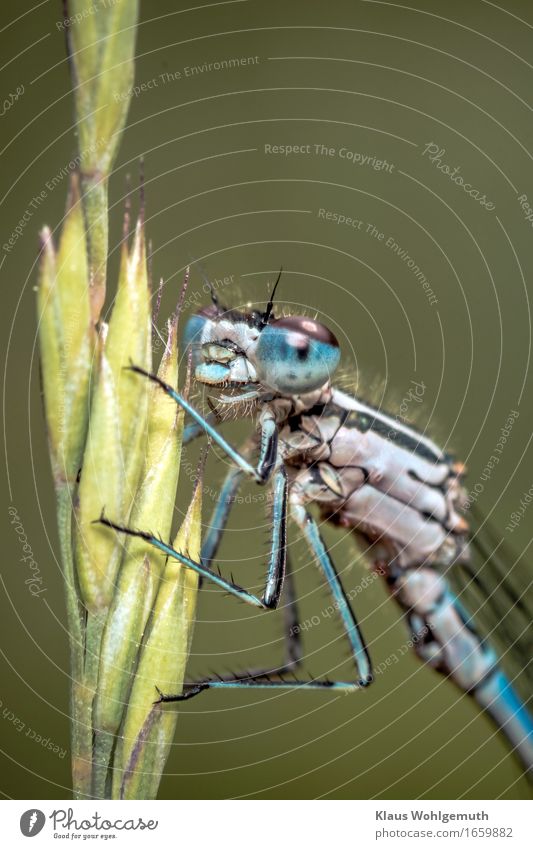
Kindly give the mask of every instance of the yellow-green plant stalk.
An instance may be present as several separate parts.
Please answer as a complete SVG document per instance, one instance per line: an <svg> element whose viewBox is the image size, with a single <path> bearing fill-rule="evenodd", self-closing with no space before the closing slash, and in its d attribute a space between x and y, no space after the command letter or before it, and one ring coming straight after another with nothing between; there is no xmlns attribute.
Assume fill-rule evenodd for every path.
<svg viewBox="0 0 533 849"><path fill-rule="evenodd" d="M102 795L109 772L111 750L122 719L131 683L131 679L139 648L165 563L165 556L153 548L149 548L143 540L130 537L126 539L124 556L117 579L117 585L104 630L100 655L100 665L94 713L95 743L95 781L93 788L95 795ZM155 528L164 540L170 538L178 478L183 424L183 413L158 385L151 383L148 422L143 474L130 519L133 528ZM177 330L178 318L177 312L168 329L168 340L157 375L168 384L177 389L178 371Z"/></svg>
<svg viewBox="0 0 533 849"><path fill-rule="evenodd" d="M41 233L42 248L37 300L41 369L49 448L56 498L62 568L65 581L72 681L71 692L73 777L76 785L86 784L88 766L81 752L87 749L90 733L81 716L84 699L83 689L84 619L78 595L71 543L72 519L72 502L77 485L77 475L81 464L89 417L91 367L97 343L96 334L91 320L89 298L89 275L85 233L77 176L72 176L67 210L57 252L48 227Z"/></svg>
<svg viewBox="0 0 533 849"><path fill-rule="evenodd" d="M116 753L113 786L113 798L155 798L165 763L171 746L177 720L177 712L173 704L153 703L157 696L154 683L165 693L178 693L182 692L195 615L198 585L198 574L169 558L163 573L139 661L123 726L122 739ZM202 478L199 474L188 512L174 542L175 549L186 553L193 559L198 560L200 555Z"/></svg>
<svg viewBox="0 0 533 849"><path fill-rule="evenodd" d="M43 251L38 299L41 350L49 442L55 484L75 483L84 447L88 418L89 379L96 338L90 319L89 298L89 275L84 226L80 198L78 176L72 175L67 207L57 254L48 227L42 233Z"/></svg>
<svg viewBox="0 0 533 849"><path fill-rule="evenodd" d="M133 72L133 56L138 0L114 0L95 9L92 3L72 0L67 5L69 50L75 87L80 173L72 178L67 210L57 250L47 227L43 232L38 293L39 340L48 440L56 495L62 565L65 578L72 673L72 754L74 795L78 798L100 797L154 798L172 739L175 712L153 706L157 685L178 692L182 686L191 637L198 580L196 574L166 559L140 538L127 537L98 522L103 510L117 523L152 529L168 538L171 532L183 429L183 412L153 383L130 370L130 363L152 371L150 290L142 209L130 249L125 228L116 298L108 326L99 320L105 294L107 247L107 183L125 121ZM197 558L200 552L200 486L175 544ZM169 325L168 343L159 367L159 377L177 388L177 330L178 311Z"/></svg>
<svg viewBox="0 0 533 849"><path fill-rule="evenodd" d="M198 576L176 563L166 563L163 555L139 538L125 537L96 522L103 509L116 521L136 527L154 528L165 537L170 537L178 477L184 413L158 386L128 369L131 361L151 370L151 319L143 221L139 219L131 251L124 242L117 295L109 323L97 337L90 315L83 220L75 180L58 252L45 232L39 288L40 332L43 378L52 466L58 492L68 494L63 513L70 532L61 536L73 653L73 776L76 796L106 798L114 791L117 797L155 797L174 729L175 713L152 709L157 684L174 691L181 689L190 645ZM168 326L168 341L157 373L164 381L178 388L178 311ZM199 558L200 492L199 486L176 545ZM71 536L72 499L76 523Z"/></svg>
<svg viewBox="0 0 533 849"><path fill-rule="evenodd" d="M144 464L148 402L150 385L127 368L132 362L151 371L151 317L145 246L144 223L140 216L131 250L124 244L117 293L109 325L102 329L95 368L96 376L92 398L87 438L75 508L74 548L76 572L82 602L87 611L83 678L85 690L84 722L91 728L93 724L92 710L99 670L101 637L115 590L115 583L123 552L123 540L113 531L95 522L105 508L115 521L126 523ZM91 748L85 755L91 762L92 785L94 781L92 739Z"/></svg>
<svg viewBox="0 0 533 849"><path fill-rule="evenodd" d="M133 245L130 252L124 247L117 292L110 321L102 334L98 356L96 384L93 394L90 418L77 504L75 541L76 563L82 598L87 609L95 614L108 608L115 590L115 580L123 549L123 542L109 529L95 523L103 508L116 521L123 523L127 521L144 463L144 447L150 383L130 370L131 362L151 372L151 321L150 298L146 261L144 226L141 216L137 224Z"/></svg>
<svg viewBox="0 0 533 849"><path fill-rule="evenodd" d="M105 296L108 241L108 180L116 155L127 114L134 75L134 54L139 2L135 0L110 0L95 7L94 0L69 0L66 4L67 40L72 77L74 86L76 121L79 140L79 152L84 211L86 220L91 278L91 309L94 322L98 321Z"/></svg>

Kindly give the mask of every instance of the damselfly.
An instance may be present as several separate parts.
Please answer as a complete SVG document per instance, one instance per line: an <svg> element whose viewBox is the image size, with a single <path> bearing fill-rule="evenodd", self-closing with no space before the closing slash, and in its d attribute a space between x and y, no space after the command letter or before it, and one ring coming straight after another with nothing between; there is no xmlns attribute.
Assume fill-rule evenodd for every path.
<svg viewBox="0 0 533 849"><path fill-rule="evenodd" d="M162 702L186 700L210 688L299 688L304 690L363 691L373 683L371 661L358 622L309 506L317 505L321 518L351 530L363 541L374 568L384 575L391 594L403 611L418 656L470 694L504 732L528 771L533 768L533 721L489 642L482 638L468 613L454 592L446 575L460 567L469 572L473 545L480 545L486 560L500 570L501 582L493 594L509 592L501 565L493 551L482 547L460 508L465 499L462 466L425 436L396 418L335 388L330 380L340 361L340 346L329 328L306 316L276 316L272 305L279 276L265 310L245 312L224 308L212 293L212 304L190 317L184 339L193 352L194 379L218 394L218 403L238 415L253 413L257 429L242 451L235 450L219 432L215 411L204 417L187 399L157 378L132 365L134 371L159 384L195 422L186 429L188 439L205 432L226 454L232 464L213 515L199 563L148 532L121 526L103 516L101 521L116 530L139 537L237 598L266 611L277 608L283 590L287 595L287 660L281 667L207 679L185 685L181 694L159 694ZM351 648L355 670L354 680L299 679L295 674L303 658L291 571L287 557L287 519L289 515L300 529L330 589ZM211 568L241 479L245 476L271 488L273 516L266 585L260 598ZM530 635L531 617L522 597L512 599ZM480 574L470 571L469 580L484 588ZM512 642L515 647L527 644L521 633ZM255 450L259 460L251 462Z"/></svg>

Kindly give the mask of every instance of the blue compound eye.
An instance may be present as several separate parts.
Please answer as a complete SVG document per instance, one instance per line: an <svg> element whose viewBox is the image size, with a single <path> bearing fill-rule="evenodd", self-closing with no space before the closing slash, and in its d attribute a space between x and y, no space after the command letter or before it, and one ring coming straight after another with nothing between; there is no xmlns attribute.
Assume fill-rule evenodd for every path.
<svg viewBox="0 0 533 849"><path fill-rule="evenodd" d="M340 360L340 351L338 341L328 328L316 321L302 316L293 316L272 321L261 332L255 352L256 365L259 378L267 385L283 394L302 394L319 388L329 381Z"/></svg>

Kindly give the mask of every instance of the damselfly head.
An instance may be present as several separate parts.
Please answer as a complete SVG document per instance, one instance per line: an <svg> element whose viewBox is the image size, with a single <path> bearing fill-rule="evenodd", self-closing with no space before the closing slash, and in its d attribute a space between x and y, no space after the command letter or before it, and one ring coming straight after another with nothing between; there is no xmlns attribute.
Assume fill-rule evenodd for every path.
<svg viewBox="0 0 533 849"><path fill-rule="evenodd" d="M185 329L184 340L186 348L191 347L196 380L206 385L229 389L247 399L268 391L283 396L301 395L317 390L329 382L339 363L340 351L337 339L325 325L303 315L276 317L273 310L273 298L279 275L265 311L241 311L224 308L216 301L200 310L190 318Z"/></svg>

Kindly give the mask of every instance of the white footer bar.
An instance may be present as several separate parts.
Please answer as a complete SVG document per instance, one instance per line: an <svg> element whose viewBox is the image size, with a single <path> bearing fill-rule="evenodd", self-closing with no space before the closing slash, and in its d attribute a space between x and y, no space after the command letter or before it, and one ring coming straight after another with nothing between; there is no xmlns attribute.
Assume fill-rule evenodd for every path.
<svg viewBox="0 0 533 849"><path fill-rule="evenodd" d="M146 846L171 847L187 845L188 849L221 845L237 849L284 849L289 846L307 849L332 849L334 844L351 849L372 847L406 847L410 849L459 845L492 849L530 849L533 845L533 803L525 801L381 801L351 800L329 801L299 800L268 801L196 800L162 801L88 801L11 800L3 802L0 810L2 826L2 845L7 847L22 846L46 847L64 844L134 847ZM27 842L34 837L35 844Z"/></svg>

